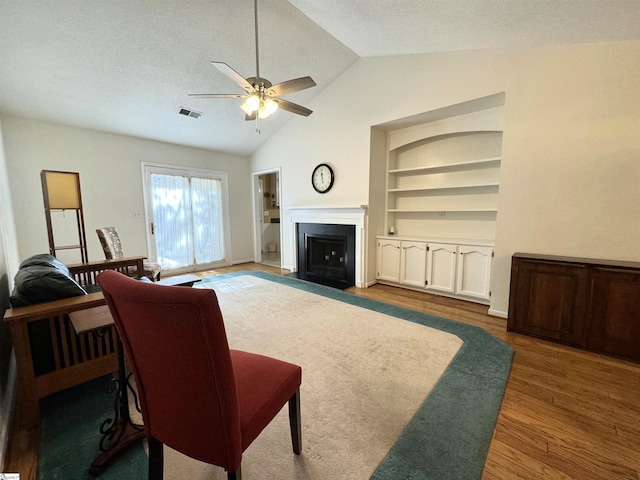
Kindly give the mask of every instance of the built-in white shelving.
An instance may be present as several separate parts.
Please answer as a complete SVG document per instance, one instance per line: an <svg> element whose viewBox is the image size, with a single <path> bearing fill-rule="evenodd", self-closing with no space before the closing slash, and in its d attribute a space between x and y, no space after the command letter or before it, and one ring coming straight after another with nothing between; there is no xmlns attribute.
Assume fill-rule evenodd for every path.
<svg viewBox="0 0 640 480"><path fill-rule="evenodd" d="M504 95L495 95L432 111L397 128L386 124L386 160L384 200L384 232L378 231L376 242L376 278L379 282L486 304L490 304L492 271L502 160L502 140ZM376 170L377 179L384 172Z"/></svg>
<svg viewBox="0 0 640 480"><path fill-rule="evenodd" d="M427 235L466 237L495 237L495 224L497 216L502 135L502 108L495 108L410 128L409 132L397 131L389 133L388 144L386 190L386 232L392 228L396 233L409 238Z"/></svg>

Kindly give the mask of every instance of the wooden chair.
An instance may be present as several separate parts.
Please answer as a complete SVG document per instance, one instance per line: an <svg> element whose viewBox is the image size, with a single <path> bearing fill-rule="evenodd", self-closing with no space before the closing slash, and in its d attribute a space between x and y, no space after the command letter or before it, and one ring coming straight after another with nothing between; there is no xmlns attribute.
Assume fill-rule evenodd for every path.
<svg viewBox="0 0 640 480"><path fill-rule="evenodd" d="M300 398L301 367L265 356L229 349L221 312L214 290L165 286L137 281L116 272L103 272L98 279L129 359L139 393L145 429L149 439L149 479L159 480L163 479L163 448L164 444L192 458L225 468L229 480L241 479L241 459L244 451L288 402L293 453L301 454Z"/></svg>
<svg viewBox="0 0 640 480"><path fill-rule="evenodd" d="M116 227L104 227L95 229L107 260L124 258L124 252ZM154 281L160 280L161 274L161 265L157 263L145 262L143 264L143 271L136 271L132 273L135 276L140 277L145 276Z"/></svg>

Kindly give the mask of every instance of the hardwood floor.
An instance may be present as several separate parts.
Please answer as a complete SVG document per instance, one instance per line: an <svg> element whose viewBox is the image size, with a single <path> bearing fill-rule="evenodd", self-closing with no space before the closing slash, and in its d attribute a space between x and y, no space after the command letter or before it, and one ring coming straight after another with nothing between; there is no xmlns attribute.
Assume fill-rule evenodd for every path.
<svg viewBox="0 0 640 480"><path fill-rule="evenodd" d="M506 320L487 315L486 306L384 285L375 285L367 289L351 288L346 292L437 315L481 327L511 346L515 351L512 369L482 478L486 480L505 479L566 479L587 480L640 479L640 365L555 344L533 338L506 332ZM236 271L259 270L281 275L289 272L268 266L256 264L244 264L197 274L202 277Z"/></svg>
<svg viewBox="0 0 640 480"><path fill-rule="evenodd" d="M486 307L388 286L376 285L368 289L351 289L353 293L479 326L511 346L515 351L514 361L484 471L483 479L572 479L589 480L638 479L640 475L640 365L567 347L521 335L506 332L506 320L488 316Z"/></svg>

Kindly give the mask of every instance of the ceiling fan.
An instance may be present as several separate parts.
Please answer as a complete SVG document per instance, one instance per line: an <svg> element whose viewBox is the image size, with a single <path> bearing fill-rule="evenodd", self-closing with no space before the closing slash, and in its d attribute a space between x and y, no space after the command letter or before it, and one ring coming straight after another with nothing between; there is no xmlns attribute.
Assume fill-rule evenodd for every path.
<svg viewBox="0 0 640 480"><path fill-rule="evenodd" d="M267 118L279 108L303 116L309 116L313 110L278 97L316 86L315 82L310 76L302 77L282 82L274 85L267 79L260 77L259 62L258 15L257 0L254 0L255 26L256 70L256 76L245 78L226 63L214 61L210 62L221 72L233 80L244 89L245 94L190 94L188 96L204 98L241 98L246 100L240 107L245 113L245 121Z"/></svg>

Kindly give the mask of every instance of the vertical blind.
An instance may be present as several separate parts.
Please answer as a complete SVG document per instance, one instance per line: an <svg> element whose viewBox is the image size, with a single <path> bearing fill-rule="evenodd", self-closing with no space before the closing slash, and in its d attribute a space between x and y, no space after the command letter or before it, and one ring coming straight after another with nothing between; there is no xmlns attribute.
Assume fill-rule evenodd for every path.
<svg viewBox="0 0 640 480"><path fill-rule="evenodd" d="M157 255L158 261L164 269L175 269L195 264L200 265L223 260L225 256L221 190L221 181L217 179L153 173L151 177L151 188Z"/></svg>

